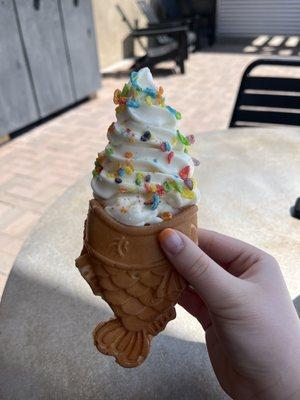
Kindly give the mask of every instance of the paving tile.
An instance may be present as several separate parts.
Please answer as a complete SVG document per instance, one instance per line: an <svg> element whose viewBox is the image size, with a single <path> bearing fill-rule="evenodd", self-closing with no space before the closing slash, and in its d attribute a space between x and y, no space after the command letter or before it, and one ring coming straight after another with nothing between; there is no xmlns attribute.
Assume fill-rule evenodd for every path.
<svg viewBox="0 0 300 400"><path fill-rule="evenodd" d="M30 211L26 211L21 213L18 217L12 221L3 229L2 228L2 232L8 235L12 236L16 238L25 239L30 231L34 225L38 220L40 217L40 215L36 213Z"/></svg>
<svg viewBox="0 0 300 400"><path fill-rule="evenodd" d="M16 256L21 248L23 243L23 239L17 239L16 237L0 232L0 249L1 249L0 253L4 253L12 256Z"/></svg>
<svg viewBox="0 0 300 400"><path fill-rule="evenodd" d="M39 198L31 199L33 198L27 198L19 195L15 195L11 193L6 192L2 192L0 195L1 199L4 203L14 207L14 209L18 210L20 210L15 212L19 214L20 216L24 210L28 210L33 211L39 214L43 214L41 213L47 208L47 204L42 202L41 202ZM0 232L4 224L4 222L0 215ZM1 209L1 202L0 204L0 211Z"/></svg>
<svg viewBox="0 0 300 400"><path fill-rule="evenodd" d="M0 230L3 231L13 222L18 220L22 215L23 214L23 210L19 207L15 207L14 205L1 202L0 205ZM1 195L2 200L4 196Z"/></svg>
<svg viewBox="0 0 300 400"><path fill-rule="evenodd" d="M17 253L14 255L9 254L2 251L0 251L0 276L8 276L14 261L17 254Z"/></svg>
<svg viewBox="0 0 300 400"><path fill-rule="evenodd" d="M8 276L7 274L2 274L0 271L0 300L1 300L5 287L5 286Z"/></svg>

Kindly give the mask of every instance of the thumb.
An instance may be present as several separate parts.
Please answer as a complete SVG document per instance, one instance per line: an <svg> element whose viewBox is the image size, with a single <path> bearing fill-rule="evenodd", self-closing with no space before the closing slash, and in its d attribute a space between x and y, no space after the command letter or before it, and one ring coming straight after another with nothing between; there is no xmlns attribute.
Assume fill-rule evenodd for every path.
<svg viewBox="0 0 300 400"><path fill-rule="evenodd" d="M235 295L239 279L235 277L226 271L214 261L191 240L179 231L170 229L166 229L159 234L159 240L162 248L170 261L180 274L191 284L208 306L213 305L220 304L225 298L228 299Z"/></svg>

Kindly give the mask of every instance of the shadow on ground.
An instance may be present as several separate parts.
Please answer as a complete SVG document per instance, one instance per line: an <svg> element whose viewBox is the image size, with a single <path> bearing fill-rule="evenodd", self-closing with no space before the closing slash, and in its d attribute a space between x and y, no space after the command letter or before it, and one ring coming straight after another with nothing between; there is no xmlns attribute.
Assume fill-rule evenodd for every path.
<svg viewBox="0 0 300 400"><path fill-rule="evenodd" d="M111 357L106 357L97 352L93 344L91 333L94 327L99 321L108 319L111 315L107 306L92 295L88 286L82 295L77 295L77 288L67 293L64 286L43 284L42 279L33 279L20 272L20 268L18 272L10 275L1 305L1 342L0 346L1 360L0 397L7 400L44 399L125 399L188 399L226 399L218 386L211 369L205 344L175 338L163 333L154 339L151 354L145 363L137 369L124 369L116 364ZM17 290L20 296L12 296ZM84 285L79 275L80 285ZM25 269L25 264L18 266Z"/></svg>
<svg viewBox="0 0 300 400"><path fill-rule="evenodd" d="M279 35L273 36L265 35L261 35L254 38L233 38L219 39L213 47L209 48L205 48L201 51L216 53L242 53L252 55L269 56L273 55L280 56L300 56L300 38L296 36L283 36Z"/></svg>

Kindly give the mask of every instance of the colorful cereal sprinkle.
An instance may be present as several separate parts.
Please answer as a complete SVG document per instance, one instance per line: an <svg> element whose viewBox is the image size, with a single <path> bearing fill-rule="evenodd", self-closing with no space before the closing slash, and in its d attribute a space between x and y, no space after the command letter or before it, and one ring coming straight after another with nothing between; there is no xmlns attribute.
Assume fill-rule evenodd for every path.
<svg viewBox="0 0 300 400"><path fill-rule="evenodd" d="M155 184L151 184L147 182L145 182L144 186L147 193L155 193L157 189L156 190L156 186Z"/></svg>
<svg viewBox="0 0 300 400"><path fill-rule="evenodd" d="M150 140L151 138L151 132L148 130L144 132L141 137L140 140L145 142Z"/></svg>
<svg viewBox="0 0 300 400"><path fill-rule="evenodd" d="M152 199L149 199L145 201L144 204L145 205L151 205L152 203Z"/></svg>
<svg viewBox="0 0 300 400"><path fill-rule="evenodd" d="M126 102L127 107L135 108L139 108L140 107L140 103L137 101L133 99L127 99Z"/></svg>
<svg viewBox="0 0 300 400"><path fill-rule="evenodd" d="M171 220L173 216L171 212L162 212L164 213L160 214L160 217L165 221L169 221Z"/></svg>
<svg viewBox="0 0 300 400"><path fill-rule="evenodd" d="M154 194L152 198L152 201L151 210L155 210L157 209L160 202L160 198L159 195L155 194Z"/></svg>
<svg viewBox="0 0 300 400"><path fill-rule="evenodd" d="M115 182L118 184L122 183L122 179L120 177L116 177L118 178L115 178Z"/></svg>
<svg viewBox="0 0 300 400"><path fill-rule="evenodd" d="M175 115L177 111L173 108L171 106L167 105L166 108L171 114L175 116Z"/></svg>
<svg viewBox="0 0 300 400"><path fill-rule="evenodd" d="M119 106L125 106L127 102L127 99L124 97L120 97L119 100Z"/></svg>
<svg viewBox="0 0 300 400"><path fill-rule="evenodd" d="M182 193L183 189L183 185L179 182L180 181L174 180L171 184L175 191L180 192L178 193Z"/></svg>
<svg viewBox="0 0 300 400"><path fill-rule="evenodd" d="M124 157L125 155L125 158L129 159L133 157L133 153L131 152L125 152Z"/></svg>
<svg viewBox="0 0 300 400"><path fill-rule="evenodd" d="M142 90L141 89L137 83L137 81L138 73L136 71L132 71L130 75L130 80L132 87L133 87L136 89Z"/></svg>
<svg viewBox="0 0 300 400"><path fill-rule="evenodd" d="M166 180L163 184L163 189L164 187L165 192L170 192L172 188L169 182L167 181Z"/></svg>
<svg viewBox="0 0 300 400"><path fill-rule="evenodd" d="M187 138L190 144L191 145L195 143L195 136L191 134L192 135L188 135Z"/></svg>
<svg viewBox="0 0 300 400"><path fill-rule="evenodd" d="M163 95L164 91L162 87L161 86L158 88L157 97L157 101L160 106L164 106L164 100Z"/></svg>
<svg viewBox="0 0 300 400"><path fill-rule="evenodd" d="M161 151L165 152L167 151L171 151L171 147L170 143L166 142L162 142L160 146Z"/></svg>
<svg viewBox="0 0 300 400"><path fill-rule="evenodd" d="M200 161L193 157L192 156L192 160L194 164L194 166L199 166L200 165Z"/></svg>
<svg viewBox="0 0 300 400"><path fill-rule="evenodd" d="M139 172L136 174L136 178L135 181L136 185L141 186L143 179L143 174Z"/></svg>
<svg viewBox="0 0 300 400"><path fill-rule="evenodd" d="M118 105L119 103L119 99L121 95L121 93L119 89L117 89L114 91L113 100L114 104Z"/></svg>
<svg viewBox="0 0 300 400"><path fill-rule="evenodd" d="M168 163L170 164L172 161L174 157L174 151L172 151L168 154L167 159L168 157Z"/></svg>
<svg viewBox="0 0 300 400"><path fill-rule="evenodd" d="M190 171L190 166L186 166L180 170L179 175L181 178L181 179L185 180L189 177Z"/></svg>
<svg viewBox="0 0 300 400"><path fill-rule="evenodd" d="M119 168L117 172L119 173L117 174L121 177L124 177L125 175L125 169L123 168Z"/></svg>
<svg viewBox="0 0 300 400"><path fill-rule="evenodd" d="M126 82L122 90L121 95L123 97L127 97L129 95L130 91L130 87Z"/></svg>
<svg viewBox="0 0 300 400"><path fill-rule="evenodd" d="M187 199L193 200L196 199L196 195L195 192L192 191L187 188L184 188L181 193L182 197L186 198Z"/></svg>
<svg viewBox="0 0 300 400"><path fill-rule="evenodd" d="M160 86L159 86L157 95L158 97L162 97L164 92L164 89Z"/></svg>
<svg viewBox="0 0 300 400"><path fill-rule="evenodd" d="M163 196L165 195L165 191L163 186L159 184L156 184L156 192L159 196Z"/></svg>
<svg viewBox="0 0 300 400"><path fill-rule="evenodd" d="M193 190L194 184L192 179L188 178L184 180L184 183L186 187L190 190Z"/></svg>
<svg viewBox="0 0 300 400"><path fill-rule="evenodd" d="M127 175L132 175L134 171L134 168L131 166L127 166L126 168L125 166L125 171Z"/></svg>
<svg viewBox="0 0 300 400"><path fill-rule="evenodd" d="M146 182L144 185L145 189L147 193L151 193L152 191L151 184Z"/></svg>
<svg viewBox="0 0 300 400"><path fill-rule="evenodd" d="M147 88L143 89L143 92L147 95L153 98L154 100L156 97L156 90L155 90L151 88Z"/></svg>
<svg viewBox="0 0 300 400"><path fill-rule="evenodd" d="M177 136L181 143L185 145L185 146L189 146L190 144L189 140L183 135L181 134L179 130L177 130Z"/></svg>
<svg viewBox="0 0 300 400"><path fill-rule="evenodd" d="M114 153L112 148L108 147L106 147L105 152L105 154L109 157L113 155L113 153Z"/></svg>
<svg viewBox="0 0 300 400"><path fill-rule="evenodd" d="M146 96L145 99L146 104L149 106L151 106L153 103L152 98L150 96Z"/></svg>

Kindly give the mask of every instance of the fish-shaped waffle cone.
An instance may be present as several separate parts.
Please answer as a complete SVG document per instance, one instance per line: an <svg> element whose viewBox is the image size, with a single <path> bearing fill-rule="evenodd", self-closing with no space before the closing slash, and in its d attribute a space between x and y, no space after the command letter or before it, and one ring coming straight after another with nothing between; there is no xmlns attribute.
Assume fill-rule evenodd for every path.
<svg viewBox="0 0 300 400"><path fill-rule="evenodd" d="M150 349L150 343L153 337L163 330L168 322L176 317L175 305L186 286L186 282L171 265L164 255L159 245L157 238L158 233L166 228L176 228L185 234L197 243L197 205L190 206L174 216L172 220L148 226L138 227L128 226L121 224L109 216L97 199L92 199L85 224L83 251L76 261L76 265L85 279L89 284L95 295L99 295L108 303L117 318L98 324L94 331L94 342L98 350L104 354L114 356L119 364L124 367L135 367L141 364L146 358Z"/></svg>

